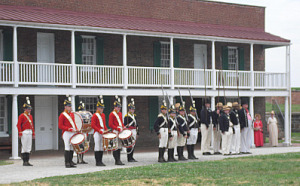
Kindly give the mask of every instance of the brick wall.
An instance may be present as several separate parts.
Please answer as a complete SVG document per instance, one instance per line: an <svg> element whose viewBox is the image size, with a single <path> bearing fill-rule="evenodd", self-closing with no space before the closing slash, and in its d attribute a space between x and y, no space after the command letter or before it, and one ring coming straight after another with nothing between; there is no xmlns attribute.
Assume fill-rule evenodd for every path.
<svg viewBox="0 0 300 186"><path fill-rule="evenodd" d="M56 0L1 0L0 4L4 5L27 6L51 8L75 11L122 15L149 18L197 22L205 24L218 24L222 25L246 27L253 28L264 29L265 21L264 15L265 13L265 8L261 7L249 6L225 3L201 1L197 0L141 0L67 0L69 1Z"/></svg>
<svg viewBox="0 0 300 186"><path fill-rule="evenodd" d="M300 132L300 113L292 113L292 132Z"/></svg>
<svg viewBox="0 0 300 186"><path fill-rule="evenodd" d="M292 100L292 104L300 104L300 91L293 91L291 92ZM272 99L277 99L275 100L279 103L277 104L285 104L285 97L269 97L265 100L269 103L272 103Z"/></svg>

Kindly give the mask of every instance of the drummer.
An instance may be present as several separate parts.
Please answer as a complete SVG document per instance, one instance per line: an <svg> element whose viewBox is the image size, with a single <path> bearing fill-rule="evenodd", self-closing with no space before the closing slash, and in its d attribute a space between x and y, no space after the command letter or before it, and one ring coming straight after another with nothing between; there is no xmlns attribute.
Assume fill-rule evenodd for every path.
<svg viewBox="0 0 300 186"><path fill-rule="evenodd" d="M76 164L72 161L73 157L73 152L74 154L73 148L70 142L70 138L77 132L79 132L79 131L75 123L74 117L74 113L70 111L72 111L71 96L70 98L67 94L66 100L65 98L64 103L65 111L60 114L58 124L59 129L63 130L62 131L62 137L64 141L65 151L64 155L65 159L65 167L68 168L74 168Z"/></svg>
<svg viewBox="0 0 300 186"><path fill-rule="evenodd" d="M117 95L114 104L114 110L110 113L109 118L109 126L113 131L115 133L118 135L119 133L123 131L124 127L125 127L122 120L122 114L120 111L121 107L120 98L119 99ZM118 142L118 149L114 151L113 152L113 156L115 160L115 165L126 165L121 162L121 160L120 156L121 152L122 144L120 140Z"/></svg>
<svg viewBox="0 0 300 186"><path fill-rule="evenodd" d="M131 130L133 138L136 140L137 136L138 134L139 136L138 126L136 120L136 114L134 113L135 111L134 99L132 97L131 101L132 102L128 104L128 108L129 110L127 114L125 115L124 120L124 124L126 127L127 128ZM134 150L134 146L131 148L127 148L127 156L128 162L137 162L133 157Z"/></svg>
<svg viewBox="0 0 300 186"><path fill-rule="evenodd" d="M103 113L105 106L104 107L104 102L102 96L99 96L99 99L97 103L97 110L95 114L93 114L91 121L91 126L94 130L94 137L95 145L94 149L96 164L96 166L107 166L102 162L103 152L103 134L107 129L105 117L105 114Z"/></svg>
<svg viewBox="0 0 300 186"><path fill-rule="evenodd" d="M77 154L77 163L80 164L86 164L88 163L83 160L84 154ZM78 110L79 112L86 111L85 106L85 105L81 100L78 107ZM88 133L83 132L83 133L85 137L86 140L88 136Z"/></svg>

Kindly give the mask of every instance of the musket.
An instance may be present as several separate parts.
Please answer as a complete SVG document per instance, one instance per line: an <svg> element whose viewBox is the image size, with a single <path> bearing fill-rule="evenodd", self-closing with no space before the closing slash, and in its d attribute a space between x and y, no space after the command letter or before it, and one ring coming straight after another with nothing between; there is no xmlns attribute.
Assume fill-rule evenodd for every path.
<svg viewBox="0 0 300 186"><path fill-rule="evenodd" d="M187 122L189 121L185 107L185 102L183 100L182 96L180 92L180 90L178 87L178 91L180 96L181 102L184 108L185 114L185 115Z"/></svg>
<svg viewBox="0 0 300 186"><path fill-rule="evenodd" d="M166 113L167 117L167 120L169 120L168 106L167 106L164 92L163 86L161 85L163 95L164 99L163 98L163 103L166 104L167 108L167 115Z"/></svg>
<svg viewBox="0 0 300 186"><path fill-rule="evenodd" d="M195 105L195 102L191 94L189 87L188 86L188 90L190 95L191 101L193 105L193 107L195 107L194 103ZM198 122L199 120L199 118L196 110L196 118Z"/></svg>

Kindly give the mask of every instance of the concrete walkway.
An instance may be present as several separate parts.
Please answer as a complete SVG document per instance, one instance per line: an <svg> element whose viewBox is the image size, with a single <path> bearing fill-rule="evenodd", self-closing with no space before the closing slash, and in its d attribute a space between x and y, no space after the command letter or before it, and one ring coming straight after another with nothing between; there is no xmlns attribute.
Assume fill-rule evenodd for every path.
<svg viewBox="0 0 300 186"><path fill-rule="evenodd" d="M139 161L135 163L128 163L127 159L125 154L121 154L121 159L126 165L122 166L118 166L114 165L114 160L111 154L105 154L103 158L103 162L108 166L102 167L95 167L95 161L94 156L90 154L85 156L84 159L90 164L82 165L77 165L77 168L66 169L64 166L63 152L59 157L55 156L39 157L34 157L30 162L35 166L31 167L24 167L21 160L13 160L15 164L9 165L0 166L0 184L4 184L18 182L40 178L56 176L62 175L66 175L79 174L113 169L120 168L125 168L148 165L153 164L158 164L157 160L158 152L142 152L140 153L135 153L135 159ZM300 147L265 147L261 148L251 149L252 155L246 155L224 156L221 155L203 156L199 150L195 151L195 155L199 158L198 161L206 161L221 160L225 158L240 157L244 156L272 154L281 153L296 152L300 152ZM73 162L77 159L74 157ZM187 156L186 151L184 156ZM184 161L187 162L192 162L190 161ZM166 158L166 152L165 155Z"/></svg>

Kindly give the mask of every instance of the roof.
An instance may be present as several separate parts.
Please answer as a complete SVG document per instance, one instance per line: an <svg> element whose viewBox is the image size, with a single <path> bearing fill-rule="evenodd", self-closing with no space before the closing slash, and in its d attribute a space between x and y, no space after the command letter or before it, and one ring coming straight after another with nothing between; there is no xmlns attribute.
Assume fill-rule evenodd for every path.
<svg viewBox="0 0 300 186"><path fill-rule="evenodd" d="M289 43L290 41L266 32L262 29L217 25L203 24L196 22L192 22L176 21L157 19L133 17L129 16L103 14L83 12L77 12L54 9L34 7L0 5L0 20L10 21L38 23L80 26L84 26L105 28L127 30L143 31L161 33L179 34L188 35L195 35L228 38L254 40Z"/></svg>

